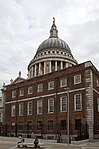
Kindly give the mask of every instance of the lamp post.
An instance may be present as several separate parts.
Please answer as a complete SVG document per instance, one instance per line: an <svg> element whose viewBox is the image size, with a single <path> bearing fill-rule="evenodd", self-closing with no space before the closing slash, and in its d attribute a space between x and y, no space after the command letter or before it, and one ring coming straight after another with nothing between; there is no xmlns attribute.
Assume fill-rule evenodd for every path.
<svg viewBox="0 0 99 149"><path fill-rule="evenodd" d="M16 109L15 114L15 118L16 116L15 123L15 137L17 137L18 131L18 126L17 122L18 114L18 104L19 92L19 87L17 88L16 97L16 104L15 111Z"/></svg>
<svg viewBox="0 0 99 149"><path fill-rule="evenodd" d="M67 127L68 141L68 145L69 147L70 139L70 106L69 102L70 104L69 93L69 88L68 87L63 89L66 91L67 95L68 104L67 107L67 125L68 123Z"/></svg>

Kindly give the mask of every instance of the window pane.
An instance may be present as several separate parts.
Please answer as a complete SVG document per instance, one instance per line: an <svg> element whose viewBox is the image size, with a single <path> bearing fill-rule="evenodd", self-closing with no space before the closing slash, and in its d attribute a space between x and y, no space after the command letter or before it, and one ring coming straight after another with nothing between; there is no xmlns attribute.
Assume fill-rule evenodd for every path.
<svg viewBox="0 0 99 149"><path fill-rule="evenodd" d="M19 116L22 116L23 114L23 103L19 104Z"/></svg>
<svg viewBox="0 0 99 149"><path fill-rule="evenodd" d="M32 113L32 102L28 102L28 115L31 115Z"/></svg>
<svg viewBox="0 0 99 149"><path fill-rule="evenodd" d="M43 84L39 84L38 87L37 92L42 92L43 90Z"/></svg>
<svg viewBox="0 0 99 149"><path fill-rule="evenodd" d="M15 105L12 105L11 112L11 116L15 116Z"/></svg>
<svg viewBox="0 0 99 149"><path fill-rule="evenodd" d="M66 126L67 128L66 124L67 126L66 121L66 120L61 120L61 130L66 130Z"/></svg>
<svg viewBox="0 0 99 149"><path fill-rule="evenodd" d="M81 75L78 75L74 76L74 84L82 83L81 82Z"/></svg>
<svg viewBox="0 0 99 149"><path fill-rule="evenodd" d="M74 109L77 110L81 110L82 108L82 103L81 94L78 94L74 95Z"/></svg>
<svg viewBox="0 0 99 149"><path fill-rule="evenodd" d="M21 121L19 124L19 130L22 130L23 128L23 123Z"/></svg>
<svg viewBox="0 0 99 149"><path fill-rule="evenodd" d="M37 114L42 114L42 100L38 100L37 103Z"/></svg>
<svg viewBox="0 0 99 149"><path fill-rule="evenodd" d="M64 96L65 97L61 97L60 100L60 111L62 112L66 111L66 97Z"/></svg>
<svg viewBox="0 0 99 149"><path fill-rule="evenodd" d="M53 130L53 121L48 121L48 130Z"/></svg>
<svg viewBox="0 0 99 149"><path fill-rule="evenodd" d="M53 113L54 111L54 99L49 99L48 102L48 111L49 113Z"/></svg>
<svg viewBox="0 0 99 149"><path fill-rule="evenodd" d="M33 92L33 87L28 87L28 94L32 94Z"/></svg>
<svg viewBox="0 0 99 149"><path fill-rule="evenodd" d="M54 89L54 81L50 82L48 84L48 90L50 90Z"/></svg>
<svg viewBox="0 0 99 149"><path fill-rule="evenodd" d="M27 124L27 130L32 132L32 124L33 123L29 122Z"/></svg>
<svg viewBox="0 0 99 149"><path fill-rule="evenodd" d="M68 86L67 85L67 78L64 78L60 80L60 87Z"/></svg>
<svg viewBox="0 0 99 149"><path fill-rule="evenodd" d="M80 130L81 128L81 121L82 120L78 119L76 120L75 121L75 130Z"/></svg>
<svg viewBox="0 0 99 149"><path fill-rule="evenodd" d="M42 121L38 121L37 124L37 130L41 130L42 128Z"/></svg>
<svg viewBox="0 0 99 149"><path fill-rule="evenodd" d="M99 80L96 80L97 87L99 87Z"/></svg>
<svg viewBox="0 0 99 149"><path fill-rule="evenodd" d="M12 91L12 98L16 97L16 91Z"/></svg>
<svg viewBox="0 0 99 149"><path fill-rule="evenodd" d="M24 89L20 89L20 96L23 96L24 94Z"/></svg>

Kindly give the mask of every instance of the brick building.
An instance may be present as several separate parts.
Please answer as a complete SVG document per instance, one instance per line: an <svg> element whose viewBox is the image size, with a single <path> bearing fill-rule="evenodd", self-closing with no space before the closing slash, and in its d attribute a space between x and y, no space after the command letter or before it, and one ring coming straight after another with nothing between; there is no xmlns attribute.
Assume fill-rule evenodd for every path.
<svg viewBox="0 0 99 149"><path fill-rule="evenodd" d="M66 42L58 38L58 32L57 28L55 24L55 19L53 19L53 23L51 27L50 33L50 37L46 40L40 44L34 57L31 61L28 66L28 77L29 78L25 79L21 77L21 72L19 72L19 75L14 81L12 79L10 85L5 85L2 90L3 96L5 102L4 111L4 135L19 136L17 135L23 134L29 137L33 133L43 138L48 138L57 139L58 136L61 136L62 140L66 140L69 134L72 140L79 139L89 138L90 140L94 138L99 136L99 73L90 60L79 65L74 58L69 47Z"/></svg>

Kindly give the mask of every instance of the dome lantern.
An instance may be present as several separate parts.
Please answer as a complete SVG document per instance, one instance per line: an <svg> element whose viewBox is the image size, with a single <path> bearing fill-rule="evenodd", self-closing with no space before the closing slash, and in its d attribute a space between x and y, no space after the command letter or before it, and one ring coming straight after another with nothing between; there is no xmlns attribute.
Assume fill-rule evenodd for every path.
<svg viewBox="0 0 99 149"><path fill-rule="evenodd" d="M55 24L55 18L53 16L53 23L51 27L50 33L50 37L49 38L55 37L54 38L56 37L57 39L58 35L58 31L57 28Z"/></svg>

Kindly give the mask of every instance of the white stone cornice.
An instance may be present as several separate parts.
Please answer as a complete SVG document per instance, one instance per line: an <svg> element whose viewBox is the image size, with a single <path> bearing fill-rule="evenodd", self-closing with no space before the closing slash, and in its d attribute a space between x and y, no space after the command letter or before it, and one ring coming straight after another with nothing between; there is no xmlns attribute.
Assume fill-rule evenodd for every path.
<svg viewBox="0 0 99 149"><path fill-rule="evenodd" d="M55 92L52 94L47 94L39 96L35 97L37 96L29 98L28 98L17 100L12 101L8 102L5 102L5 104L9 104L19 102L25 101L34 100L40 98L48 97L55 96L57 93L59 95L66 94L66 91L61 91L63 92L55 93ZM69 91L69 93L80 91L85 90L85 88L80 88L78 89L74 89Z"/></svg>

